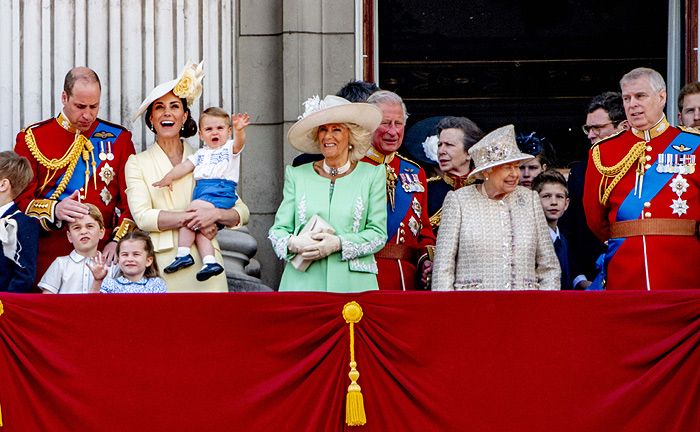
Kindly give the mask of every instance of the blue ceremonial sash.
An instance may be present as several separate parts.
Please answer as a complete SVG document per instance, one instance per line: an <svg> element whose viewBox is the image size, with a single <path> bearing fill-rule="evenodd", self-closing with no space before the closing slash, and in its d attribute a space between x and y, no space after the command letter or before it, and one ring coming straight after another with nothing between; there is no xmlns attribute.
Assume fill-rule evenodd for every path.
<svg viewBox="0 0 700 432"><path fill-rule="evenodd" d="M645 172L641 198L635 196L634 190L631 190L620 206L616 215L616 221L638 220L643 210L645 202L650 202L677 173L659 173L656 169L658 163L658 159ZM681 155L682 154L689 155L694 153L700 145L700 136L688 133L680 132L662 153L667 154ZM607 273L607 268L609 263L626 238L608 239L608 248L605 254L603 272ZM674 145L679 145L683 144L688 150L681 152L673 148Z"/></svg>
<svg viewBox="0 0 700 432"><path fill-rule="evenodd" d="M93 146L93 155L96 165L95 172L92 172L91 160L87 160L90 165L91 177L97 174L97 170L103 162L99 159L100 147L100 141L104 142L105 153L108 147L109 142L113 153L115 150L115 143L122 130L121 128L97 120L98 124L95 130L89 139ZM87 165L81 154L72 175L65 189L58 198L58 201L68 197L75 191L85 186L85 173ZM59 177L52 189L47 192L46 196L48 197L52 195L66 173Z"/></svg>
<svg viewBox="0 0 700 432"><path fill-rule="evenodd" d="M406 167L412 169L417 173L419 168L401 159L400 159L399 171L396 173L397 177L397 181L395 189L395 210L392 211L390 202L387 199L387 233L390 240L398 230L401 222L405 219L406 213L410 207L413 194L413 192L406 192L402 187L399 174L405 171Z"/></svg>

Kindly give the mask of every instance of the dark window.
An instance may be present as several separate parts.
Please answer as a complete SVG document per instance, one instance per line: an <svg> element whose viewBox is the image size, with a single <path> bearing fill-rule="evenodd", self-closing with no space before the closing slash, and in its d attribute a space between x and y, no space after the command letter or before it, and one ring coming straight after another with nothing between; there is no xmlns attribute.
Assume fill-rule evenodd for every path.
<svg viewBox="0 0 700 432"><path fill-rule="evenodd" d="M560 167L581 157L590 144L579 128L585 122L585 108L591 97L606 90L619 91L619 78L626 72L638 66L653 67L665 76L666 64L668 3L659 1L548 0L539 2L426 0L380 0L379 7L379 86L396 92L404 98L410 114L408 125L423 118L435 115L461 115L471 118L486 132L513 122L518 132L536 132L549 140L556 147Z"/></svg>

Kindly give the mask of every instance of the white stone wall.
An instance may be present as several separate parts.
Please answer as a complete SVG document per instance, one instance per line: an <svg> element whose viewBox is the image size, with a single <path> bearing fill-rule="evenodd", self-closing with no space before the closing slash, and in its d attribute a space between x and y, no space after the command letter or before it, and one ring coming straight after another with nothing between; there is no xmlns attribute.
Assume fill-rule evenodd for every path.
<svg viewBox="0 0 700 432"><path fill-rule="evenodd" d="M131 122L131 116L147 93L158 83L175 78L188 58L196 62L204 58L206 73L203 96L192 112L196 117L203 106L215 105L230 110L236 109L236 60L235 30L238 24L238 14L235 9L235 0L204 1L200 0L0 0L0 44L6 52L0 64L0 91L5 96L0 108L0 149L12 148L16 133L25 126L57 114L61 107L60 96L66 72L73 66L85 65L94 69L100 77L103 87L100 117L132 128L137 149L142 148L153 138L146 132L142 121Z"/></svg>

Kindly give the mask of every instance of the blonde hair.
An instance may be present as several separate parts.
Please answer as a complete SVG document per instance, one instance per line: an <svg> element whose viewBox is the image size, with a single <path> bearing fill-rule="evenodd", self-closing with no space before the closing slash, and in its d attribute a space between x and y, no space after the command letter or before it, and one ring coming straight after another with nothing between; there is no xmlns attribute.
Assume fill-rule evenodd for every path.
<svg viewBox="0 0 700 432"><path fill-rule="evenodd" d="M104 218L101 212L98 207L93 204L89 203L84 203L88 208L88 212L87 216L89 216L96 221L101 229L105 228ZM68 222L67 226L71 226L73 224Z"/></svg>
<svg viewBox="0 0 700 432"><path fill-rule="evenodd" d="M349 143L349 151L348 156L349 160L353 162L361 160L365 156L373 135L373 131L369 131L359 125L352 123L339 123L348 128L349 134L348 145ZM318 139L318 131L319 127L315 127L310 133L314 140L319 146L319 155L320 153L320 143Z"/></svg>
<svg viewBox="0 0 700 432"><path fill-rule="evenodd" d="M209 107L200 114L199 121L200 127L204 117L209 116L218 118L225 119L227 126L232 127L231 118L228 112L221 108L217 107Z"/></svg>

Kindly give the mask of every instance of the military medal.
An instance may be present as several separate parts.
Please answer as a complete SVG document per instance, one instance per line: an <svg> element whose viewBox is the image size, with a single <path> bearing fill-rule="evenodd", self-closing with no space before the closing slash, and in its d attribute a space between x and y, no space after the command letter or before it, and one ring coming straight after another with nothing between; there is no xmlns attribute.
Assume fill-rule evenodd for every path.
<svg viewBox="0 0 700 432"><path fill-rule="evenodd" d="M686 200L681 199L681 196L689 189L689 183L681 174L677 174L670 183L669 186L678 198L673 200L672 199L672 203L669 207L673 210L671 214L676 214L680 217L688 211L689 207Z"/></svg>
<svg viewBox="0 0 700 432"><path fill-rule="evenodd" d="M658 173L663 173L692 174L695 172L696 160L696 155L667 154L663 153L658 155L657 160L657 165L656 169Z"/></svg>
<svg viewBox="0 0 700 432"><path fill-rule="evenodd" d="M395 208L395 192L397 176L394 170L391 166L385 164L386 170L386 182L387 196L389 200L391 208L393 212Z"/></svg>
<svg viewBox="0 0 700 432"><path fill-rule="evenodd" d="M105 161L107 158L107 156L105 152L104 141L100 141L100 151L99 156L98 156L101 161Z"/></svg>
<svg viewBox="0 0 700 432"><path fill-rule="evenodd" d="M422 210L422 206L418 200L414 196L412 203L412 207L416 215L420 218L421 216Z"/></svg>
<svg viewBox="0 0 700 432"><path fill-rule="evenodd" d="M412 216L410 216L408 224L409 228L415 237L417 237L419 232L421 228L421 223L417 220Z"/></svg>
<svg viewBox="0 0 700 432"><path fill-rule="evenodd" d="M108 142L108 147L107 160L111 160L110 161L114 159L114 155L112 152L112 144L109 140Z"/></svg>
<svg viewBox="0 0 700 432"><path fill-rule="evenodd" d="M111 200L113 197L112 195L106 187L103 187L103 188L100 193L100 196L105 205L108 205Z"/></svg>
<svg viewBox="0 0 700 432"><path fill-rule="evenodd" d="M103 182L107 185L113 180L115 176L115 172L113 168L110 166L108 162L106 162L101 168L99 175Z"/></svg>

